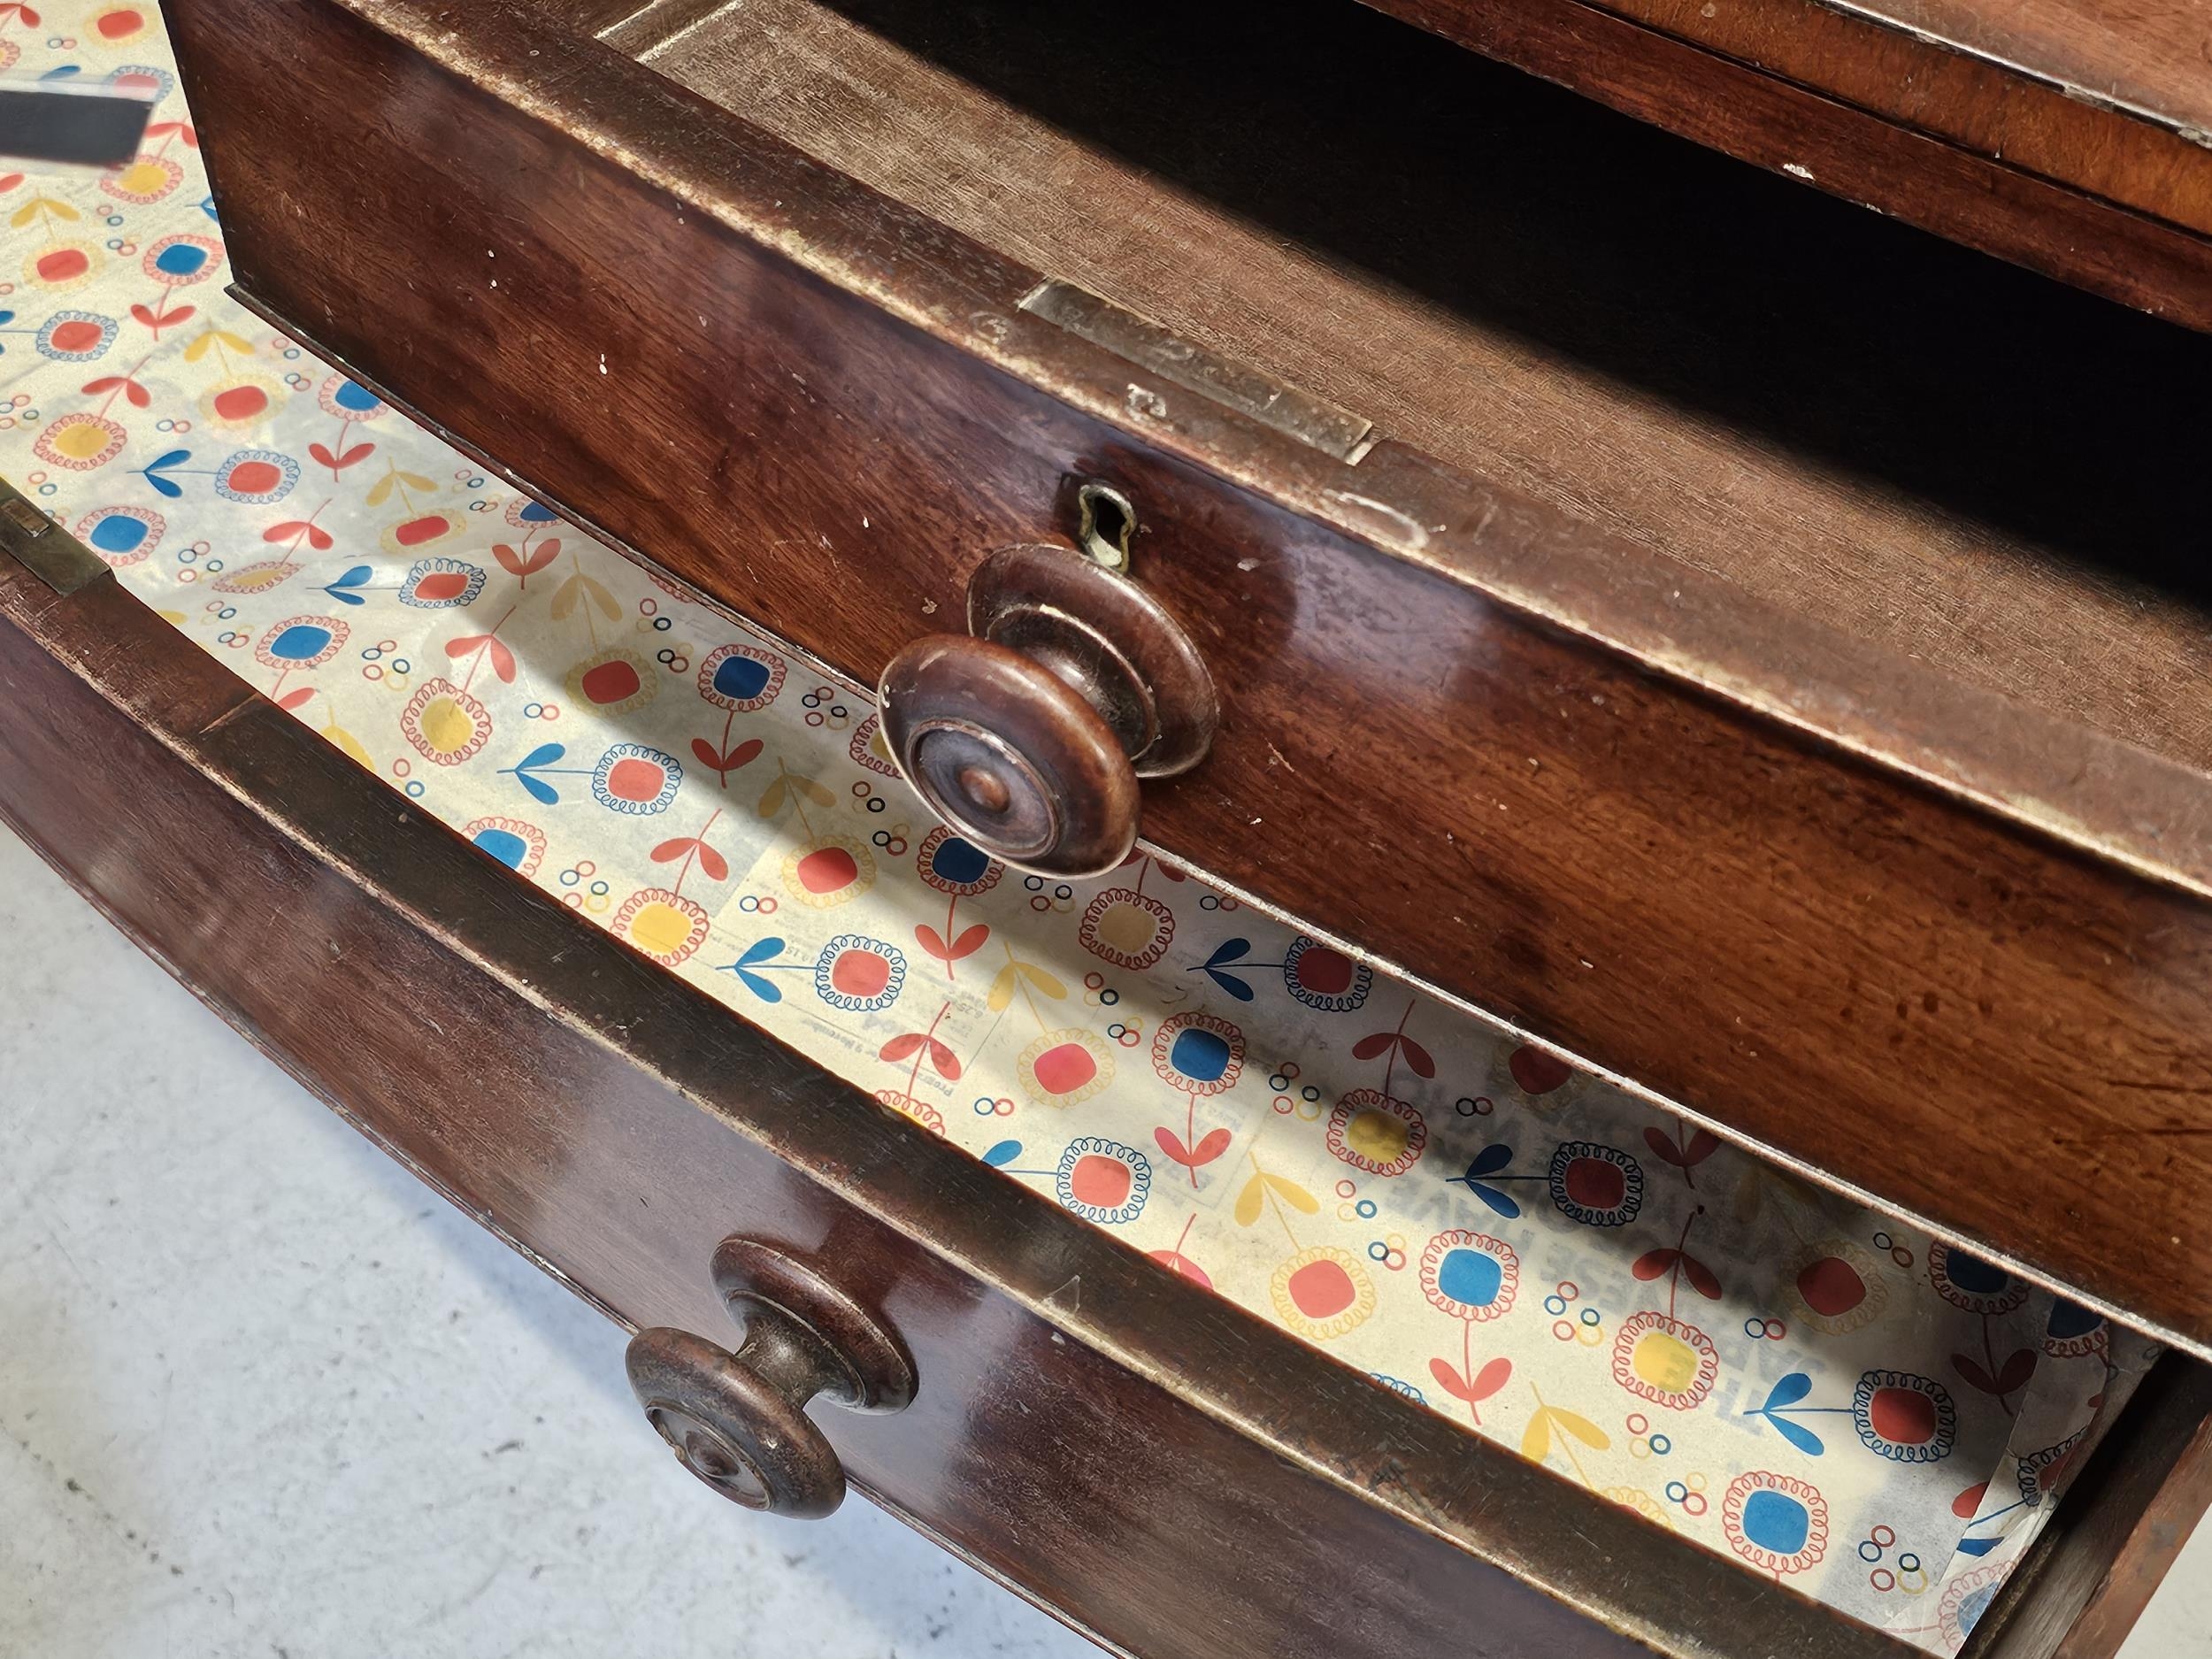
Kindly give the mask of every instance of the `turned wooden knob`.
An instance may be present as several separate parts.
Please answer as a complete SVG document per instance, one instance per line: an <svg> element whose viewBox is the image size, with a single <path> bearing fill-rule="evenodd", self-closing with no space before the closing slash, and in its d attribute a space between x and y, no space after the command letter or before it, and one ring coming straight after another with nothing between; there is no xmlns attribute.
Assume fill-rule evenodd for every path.
<svg viewBox="0 0 2212 1659"><path fill-rule="evenodd" d="M1010 648L974 637L940 635L919 640L895 656L880 681L886 740L901 769L934 812L979 848L1019 868L1063 876L1089 875L1115 868L1133 848L1139 810L1138 780L1126 751L1093 704L1043 663Z"/></svg>
<svg viewBox="0 0 2212 1659"><path fill-rule="evenodd" d="M1203 758L1218 717L1211 678L1179 625L1141 588L1067 549L1026 545L998 550L982 564L969 582L969 636L932 635L904 648L886 668L879 687L886 741L902 772L935 813L977 847L1019 869L1062 878L1099 875L1119 865L1133 849L1138 827L1139 778L1178 773Z"/></svg>
<svg viewBox="0 0 2212 1659"><path fill-rule="evenodd" d="M818 1394L847 1409L879 1412L901 1410L912 1398L917 1379L911 1358L887 1325L806 1264L766 1244L733 1237L724 1241L713 1260L716 1282L744 1335L734 1352L680 1328L641 1329L629 1345L625 1361L633 1391L649 1422L687 1471L718 1493L748 1508L803 1519L826 1516L839 1508L847 1486L835 1449L804 1409Z"/></svg>

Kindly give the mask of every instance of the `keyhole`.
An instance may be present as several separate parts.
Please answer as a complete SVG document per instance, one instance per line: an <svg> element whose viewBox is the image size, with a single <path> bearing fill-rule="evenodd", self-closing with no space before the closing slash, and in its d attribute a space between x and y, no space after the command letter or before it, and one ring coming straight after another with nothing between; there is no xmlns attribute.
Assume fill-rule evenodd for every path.
<svg viewBox="0 0 2212 1659"><path fill-rule="evenodd" d="M1076 496L1079 509L1078 545L1087 557L1107 569L1125 573L1130 566L1132 541L1137 527L1135 510L1128 496L1110 486L1094 480L1081 485Z"/></svg>

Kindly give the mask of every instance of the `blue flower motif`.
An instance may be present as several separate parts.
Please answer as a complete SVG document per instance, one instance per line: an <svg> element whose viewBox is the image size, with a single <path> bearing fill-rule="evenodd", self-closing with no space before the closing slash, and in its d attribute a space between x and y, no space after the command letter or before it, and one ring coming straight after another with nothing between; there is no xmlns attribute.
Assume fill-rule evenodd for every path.
<svg viewBox="0 0 2212 1659"><path fill-rule="evenodd" d="M724 965L723 971L731 972L749 991L767 1003L779 1003L782 996L781 987L755 970L773 962L785 948L786 941L781 937L768 937L757 941L747 949L736 962Z"/></svg>

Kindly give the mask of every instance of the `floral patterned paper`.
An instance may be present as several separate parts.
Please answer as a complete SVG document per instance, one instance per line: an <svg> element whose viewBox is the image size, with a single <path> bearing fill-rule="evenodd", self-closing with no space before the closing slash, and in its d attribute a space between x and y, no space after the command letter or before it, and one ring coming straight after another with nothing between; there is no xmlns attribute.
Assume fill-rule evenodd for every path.
<svg viewBox="0 0 2212 1659"><path fill-rule="evenodd" d="M1406 1395L1694 1540L1938 1653L1954 1652L2049 1509L2070 1463L2151 1357L2149 1345L1991 1266L1787 1176L1148 857L1094 883L1056 883L1011 872L932 823L892 771L865 700L506 489L233 303L206 183L153 8L71 3L0 5L0 65L30 75L132 82L162 97L140 159L113 173L0 173L0 467L188 638L513 871L923 1125L1190 1278Z"/></svg>

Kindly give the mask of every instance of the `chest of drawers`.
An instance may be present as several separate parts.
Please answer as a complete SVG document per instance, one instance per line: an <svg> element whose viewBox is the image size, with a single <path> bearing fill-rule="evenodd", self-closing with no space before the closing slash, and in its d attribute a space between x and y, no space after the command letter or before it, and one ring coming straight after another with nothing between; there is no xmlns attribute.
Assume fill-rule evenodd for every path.
<svg viewBox="0 0 2212 1659"><path fill-rule="evenodd" d="M945 1128L937 1025L868 1098L849 1035L811 1037L780 996L721 1007L665 970L692 954L680 879L603 917L631 949L434 822L538 864L518 813L503 828L405 804L270 696L297 695L274 613L265 691L203 657L109 579L19 525L7 668L10 818L190 982L440 1187L615 1314L662 1429L713 1485L793 1509L833 1501L843 1471L917 1525L1115 1646L1149 1655L1426 1651L1444 1630L1471 1653L2109 1653L2204 1500L2206 967L2201 620L2185 572L2185 454L2200 339L1795 192L1349 6L1194 22L1123 9L195 0L170 10L242 299L342 365L326 466L334 493L356 414L417 413L656 572L680 629L703 595L774 637L684 660L727 721L700 739L698 785L744 783L736 723L811 675L824 715L897 663L883 728L972 731L937 787L985 849L1033 796L1048 828L1021 860L1113 864L1140 799L1148 857L1165 855L1217 908L1250 902L1296 918L1166 956L1164 928L1198 933L1195 902L1124 874L1095 902L1075 970L1179 975L1211 1038L1161 1067L1190 1099L1152 1146L1071 1141L1048 1202L1013 1180L1102 1066L1075 1025L1015 1068L1040 1093L998 1145ZM1892 1635L1781 1581L1819 1552L1791 1472L1732 1500L1726 1539L1764 1578L1570 1464L1568 1419L1530 1417L1524 1458L1312 1347L1370 1276L1308 1235L1264 1165L1208 1170L1200 1103L1283 1058L1270 1008L1356 1008L1371 983L1503 1021L1456 1087L1454 1055L1361 1027L1390 1072L1330 1118L1359 1179L1396 1179L1433 1139L1471 1158L1386 1271L1433 1281L1433 1305L1494 1306L1455 1249L1521 1212L1493 1144L1444 1113L1555 1109L1560 1215L1680 1177L1683 1236L1634 1258L1680 1288L1700 1158L1739 1148L1950 1244L1899 1251L1930 1304L1988 1319L2054 1288L2171 1348L2124 1409L2055 1517L2016 1563ZM1214 1226L1240 1187L1291 1230L1278 1318L1107 1232L1144 1190L1186 1182ZM940 968L982 994L974 1033L1029 993L960 954L984 869L920 869L943 923L821 955L821 1002L860 1011ZM1624 1113L1632 1095L1690 1113L1642 1156L1576 1173L1578 1093ZM490 741L493 718L467 680L400 718L426 773ZM472 560L389 526L401 602L475 605ZM1671 1348L1622 1363L1670 1410L1712 1379L1663 1313ZM995 617L1057 618L1004 656L1058 665L975 692ZM1479 1421L1484 1356L1457 1342L1428 1379ZM884 843L808 825L791 854L890 866ZM566 756L492 755L529 800L562 790ZM919 750L854 728L853 789ZM655 806L611 748L590 787ZM2005 1356L1962 1356L2008 1411ZM284 920L212 927L211 895ZM518 604L541 578L512 507ZM2095 410L2098 431L2062 435L2034 411ZM728 860L708 827L665 861ZM809 1396L904 1409L797 1414Z"/></svg>

